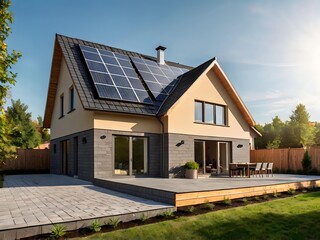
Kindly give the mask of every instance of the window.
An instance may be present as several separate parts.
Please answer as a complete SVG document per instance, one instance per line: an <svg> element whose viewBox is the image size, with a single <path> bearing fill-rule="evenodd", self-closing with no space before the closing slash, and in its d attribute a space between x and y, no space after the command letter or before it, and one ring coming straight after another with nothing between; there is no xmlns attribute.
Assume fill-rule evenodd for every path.
<svg viewBox="0 0 320 240"><path fill-rule="evenodd" d="M214 106L213 104L205 103L205 122L208 123L212 123L213 125L214 121Z"/></svg>
<svg viewBox="0 0 320 240"><path fill-rule="evenodd" d="M226 106L219 105L211 103L203 102L199 101L195 101L195 122L199 122L211 124L220 125L227 125L227 120L226 122L227 115Z"/></svg>
<svg viewBox="0 0 320 240"><path fill-rule="evenodd" d="M143 137L127 136L114 136L113 140L114 152L114 175L140 175L147 174L147 138Z"/></svg>
<svg viewBox="0 0 320 240"><path fill-rule="evenodd" d="M195 121L198 122L203 122L203 103L201 102L196 101L195 104Z"/></svg>
<svg viewBox="0 0 320 240"><path fill-rule="evenodd" d="M225 122L225 107L223 106L218 106L217 104L216 109L216 124L219 125L226 125Z"/></svg>
<svg viewBox="0 0 320 240"><path fill-rule="evenodd" d="M60 118L64 116L64 96L63 93L60 97Z"/></svg>
<svg viewBox="0 0 320 240"><path fill-rule="evenodd" d="M74 104L74 90L73 86L72 86L69 91L70 99L70 107L69 112L73 111L74 109L75 111Z"/></svg>

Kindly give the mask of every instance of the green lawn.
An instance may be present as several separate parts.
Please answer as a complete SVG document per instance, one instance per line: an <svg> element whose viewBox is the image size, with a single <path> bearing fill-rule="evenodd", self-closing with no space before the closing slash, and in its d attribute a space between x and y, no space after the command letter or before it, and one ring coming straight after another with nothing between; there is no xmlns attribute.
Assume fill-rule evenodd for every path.
<svg viewBox="0 0 320 240"><path fill-rule="evenodd" d="M183 217L173 220L147 225L106 233L92 235L82 239L153 239L151 240L160 239L320 239L320 226L319 222L320 216L320 192L311 192L284 199L275 200L263 203L248 205L243 207L228 209L190 217Z"/></svg>

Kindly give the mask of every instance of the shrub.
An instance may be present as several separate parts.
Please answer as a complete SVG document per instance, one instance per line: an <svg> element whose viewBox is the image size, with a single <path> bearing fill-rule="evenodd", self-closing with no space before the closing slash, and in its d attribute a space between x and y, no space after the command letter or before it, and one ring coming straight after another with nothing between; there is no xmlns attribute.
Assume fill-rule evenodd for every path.
<svg viewBox="0 0 320 240"><path fill-rule="evenodd" d="M142 213L140 217L140 221L144 222L145 221L148 219L148 216L143 213Z"/></svg>
<svg viewBox="0 0 320 240"><path fill-rule="evenodd" d="M185 169L189 169L198 170L199 168L199 164L197 162L193 161L188 161L184 166Z"/></svg>
<svg viewBox="0 0 320 240"><path fill-rule="evenodd" d="M295 193L295 189L291 188L287 191L288 194L293 195Z"/></svg>
<svg viewBox="0 0 320 240"><path fill-rule="evenodd" d="M203 204L204 208L209 210L213 210L215 206L214 204L207 201L208 202L206 202Z"/></svg>
<svg viewBox="0 0 320 240"><path fill-rule="evenodd" d="M254 196L254 200L256 201L260 201L260 197L258 196Z"/></svg>
<svg viewBox="0 0 320 240"><path fill-rule="evenodd" d="M270 195L267 194L263 195L263 199L266 200L270 199L269 198L269 196Z"/></svg>
<svg viewBox="0 0 320 240"><path fill-rule="evenodd" d="M53 227L53 228L51 232L51 236L54 238L59 238L63 237L66 233L66 226L57 224L56 223Z"/></svg>
<svg viewBox="0 0 320 240"><path fill-rule="evenodd" d="M224 198L223 202L225 206L226 205L227 206L231 206L232 204L232 200L228 198Z"/></svg>
<svg viewBox="0 0 320 240"><path fill-rule="evenodd" d="M194 212L195 208L194 206L190 206L187 208L187 212L191 213Z"/></svg>
<svg viewBox="0 0 320 240"><path fill-rule="evenodd" d="M309 173L311 175L319 175L319 173L317 169L318 168L312 168Z"/></svg>
<svg viewBox="0 0 320 240"><path fill-rule="evenodd" d="M303 170L305 174L308 174L310 171L312 167L312 163L311 156L309 154L308 150L305 151L301 164L302 163Z"/></svg>
<svg viewBox="0 0 320 240"><path fill-rule="evenodd" d="M249 200L245 197L241 200L243 203L247 203L248 201Z"/></svg>
<svg viewBox="0 0 320 240"><path fill-rule="evenodd" d="M90 228L93 232L97 232L101 231L101 225L102 225L99 220L93 220L90 226Z"/></svg>
<svg viewBox="0 0 320 240"><path fill-rule="evenodd" d="M174 215L174 211L172 210L168 210L163 212L162 211L162 216L168 218L169 217L173 217Z"/></svg>
<svg viewBox="0 0 320 240"><path fill-rule="evenodd" d="M273 197L276 198L281 196L281 193L279 193L276 191L274 192L273 193Z"/></svg>
<svg viewBox="0 0 320 240"><path fill-rule="evenodd" d="M120 223L120 219L118 218L111 218L109 221L108 225L114 228L115 229L119 224Z"/></svg>

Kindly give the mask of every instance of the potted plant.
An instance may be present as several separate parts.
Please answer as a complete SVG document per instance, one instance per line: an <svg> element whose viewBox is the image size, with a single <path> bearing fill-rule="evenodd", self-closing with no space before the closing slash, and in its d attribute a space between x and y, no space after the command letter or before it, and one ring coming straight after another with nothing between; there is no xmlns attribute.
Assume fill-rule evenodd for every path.
<svg viewBox="0 0 320 240"><path fill-rule="evenodd" d="M185 177L189 179L196 179L198 178L198 174L199 164L197 162L193 161L189 161L184 165L185 171Z"/></svg>

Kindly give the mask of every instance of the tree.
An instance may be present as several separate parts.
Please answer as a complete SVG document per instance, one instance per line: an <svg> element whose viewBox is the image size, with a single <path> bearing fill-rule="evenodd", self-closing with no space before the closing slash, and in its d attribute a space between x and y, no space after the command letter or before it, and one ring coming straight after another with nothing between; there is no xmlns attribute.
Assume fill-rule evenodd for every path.
<svg viewBox="0 0 320 240"><path fill-rule="evenodd" d="M290 126L293 130L294 137L296 140L298 145L306 147L307 146L314 144L314 140L315 136L314 128L310 123L310 119L309 121L310 116L306 109L305 105L301 104L298 104L290 117L290 121L289 124Z"/></svg>
<svg viewBox="0 0 320 240"><path fill-rule="evenodd" d="M7 159L12 159L15 155L15 149L11 145L11 127L10 123L6 117L4 106L6 99L7 93L11 86L15 84L15 80L17 75L11 71L12 66L14 65L21 56L21 53L14 51L14 50L10 53L8 53L6 41L11 31L10 25L13 21L12 13L9 11L9 7L12 3L8 0L0 0L0 84L0 147L0 165Z"/></svg>
<svg viewBox="0 0 320 240"><path fill-rule="evenodd" d="M304 156L301 163L302 163L303 170L305 174L308 174L310 171L312 167L312 163L311 156L310 157L309 153L307 149L304 154Z"/></svg>
<svg viewBox="0 0 320 240"><path fill-rule="evenodd" d="M315 123L315 144L316 144L320 145L320 123Z"/></svg>
<svg viewBox="0 0 320 240"><path fill-rule="evenodd" d="M13 121L15 125L12 131L12 144L17 147L24 148L33 148L38 146L41 142L41 135L36 129L32 121L31 117L31 113L27 113L28 106L24 104L19 100L16 101L12 100L12 106L7 108L7 117L12 123Z"/></svg>
<svg viewBox="0 0 320 240"><path fill-rule="evenodd" d="M37 131L40 133L41 137L41 143L44 143L49 141L50 139L50 134L48 129L47 128L43 128L43 120L41 116L40 115L37 117L37 121L34 121L33 123Z"/></svg>

